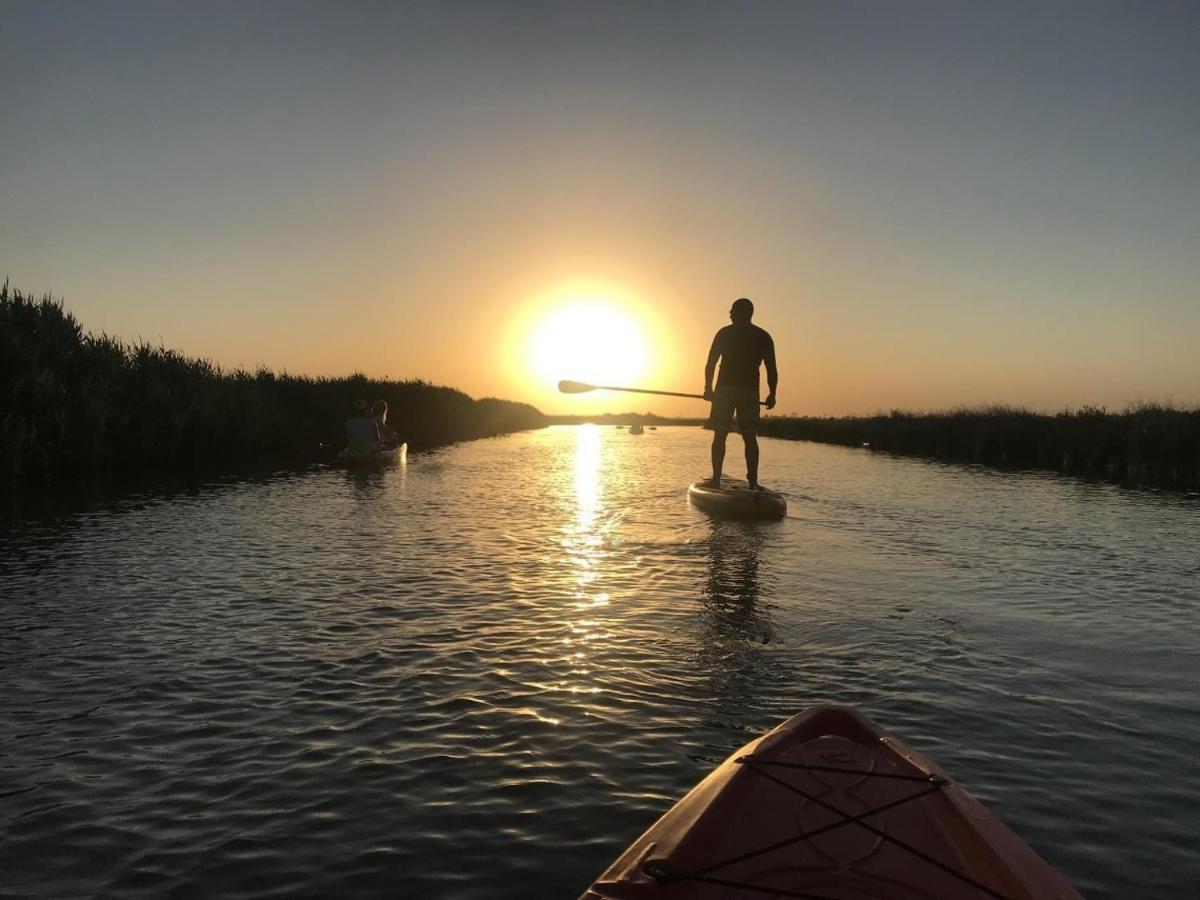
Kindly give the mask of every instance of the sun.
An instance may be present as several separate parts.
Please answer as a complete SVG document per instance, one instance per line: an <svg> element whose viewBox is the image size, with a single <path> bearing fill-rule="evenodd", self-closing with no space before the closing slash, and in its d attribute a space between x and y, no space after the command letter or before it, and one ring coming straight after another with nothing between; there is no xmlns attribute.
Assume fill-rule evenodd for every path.
<svg viewBox="0 0 1200 900"><path fill-rule="evenodd" d="M645 375L650 360L646 336L636 317L616 302L600 298L576 298L566 300L547 311L534 327L530 339L528 360L539 383L550 385L564 378L600 384L623 386L636 382Z"/></svg>

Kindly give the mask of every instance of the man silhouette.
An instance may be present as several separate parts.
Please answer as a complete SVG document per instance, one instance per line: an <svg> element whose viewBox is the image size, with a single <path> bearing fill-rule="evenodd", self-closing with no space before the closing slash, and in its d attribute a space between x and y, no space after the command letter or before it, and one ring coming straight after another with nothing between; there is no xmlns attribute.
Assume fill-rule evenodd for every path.
<svg viewBox="0 0 1200 900"><path fill-rule="evenodd" d="M734 413L744 442L748 481L751 488L757 491L759 454L757 435L759 420L759 385L760 365L766 365L768 389L765 405L769 410L775 406L778 377L773 340L766 330L751 324L754 307L748 298L738 298L732 305L729 313L732 324L719 329L712 342L706 365L704 398L712 402L708 425L714 432L711 451L712 469L712 486L719 488L726 447L726 440ZM712 385L718 359L721 363L715 391Z"/></svg>

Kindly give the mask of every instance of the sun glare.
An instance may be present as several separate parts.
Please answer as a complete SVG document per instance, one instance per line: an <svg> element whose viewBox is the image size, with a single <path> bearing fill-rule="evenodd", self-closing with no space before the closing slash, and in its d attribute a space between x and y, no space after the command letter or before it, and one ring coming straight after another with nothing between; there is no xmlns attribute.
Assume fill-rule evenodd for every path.
<svg viewBox="0 0 1200 900"><path fill-rule="evenodd" d="M646 336L634 317L614 302L600 299L577 299L566 301L550 310L533 329L529 358L534 374L541 383L550 384L566 379L621 386L628 385L645 376L649 359Z"/></svg>

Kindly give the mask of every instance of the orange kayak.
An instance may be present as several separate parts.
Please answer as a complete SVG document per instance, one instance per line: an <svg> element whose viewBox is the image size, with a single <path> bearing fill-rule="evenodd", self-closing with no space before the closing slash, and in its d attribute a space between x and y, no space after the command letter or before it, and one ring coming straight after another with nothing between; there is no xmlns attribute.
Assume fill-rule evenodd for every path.
<svg viewBox="0 0 1200 900"><path fill-rule="evenodd" d="M1070 884L997 818L935 765L850 708L820 705L798 715L739 750L705 778L632 845L584 893L581 900L734 900L770 897L821 900L968 900L1080 898Z"/></svg>

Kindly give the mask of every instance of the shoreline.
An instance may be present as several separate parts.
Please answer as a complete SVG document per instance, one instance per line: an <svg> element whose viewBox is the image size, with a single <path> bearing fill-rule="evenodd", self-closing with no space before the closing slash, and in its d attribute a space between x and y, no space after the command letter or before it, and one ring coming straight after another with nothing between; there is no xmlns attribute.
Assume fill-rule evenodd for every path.
<svg viewBox="0 0 1200 900"><path fill-rule="evenodd" d="M1200 489L1200 409L1178 409L1146 403L1120 413L1089 407L1047 415L1021 409L994 407L919 414L898 411L869 417L764 417L759 432L761 436L862 448L904 456L986 466L1000 470L1040 470L1117 484L1194 491Z"/></svg>
<svg viewBox="0 0 1200 900"><path fill-rule="evenodd" d="M172 349L87 332L58 299L24 294L5 283L0 289L0 382L6 386L0 411L0 485L9 490L119 482L127 476L198 479L331 462L344 441L343 424L355 400L387 402L390 424L414 451L546 426L546 417L530 404L491 398L474 399L461 391L419 380L388 381L357 374L339 378L295 376L266 369L225 371L207 359L188 357Z"/></svg>

